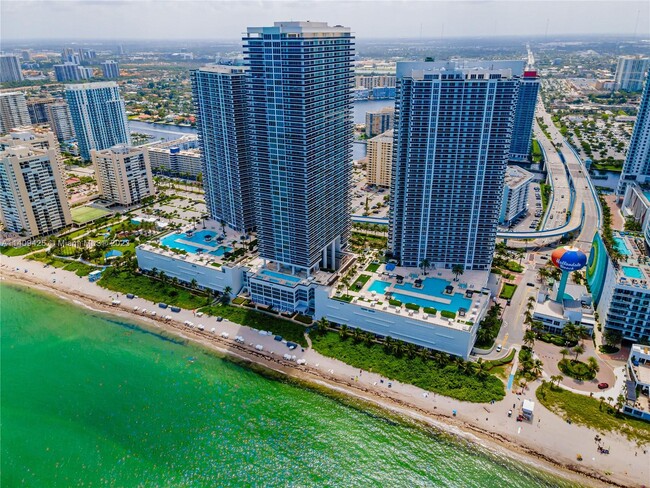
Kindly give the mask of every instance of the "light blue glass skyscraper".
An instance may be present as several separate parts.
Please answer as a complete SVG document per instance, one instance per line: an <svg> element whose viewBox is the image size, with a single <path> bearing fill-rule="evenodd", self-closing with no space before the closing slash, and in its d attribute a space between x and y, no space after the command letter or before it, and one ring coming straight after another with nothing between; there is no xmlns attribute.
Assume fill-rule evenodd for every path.
<svg viewBox="0 0 650 488"><path fill-rule="evenodd" d="M532 70L526 70L520 77L520 82L518 94L518 98L513 130L509 159L512 161L528 161L530 156L532 141L532 128L533 124L537 98L539 90L539 78L536 71Z"/></svg>
<svg viewBox="0 0 650 488"><path fill-rule="evenodd" d="M619 184L617 191L618 195L624 195L628 184L632 182L637 182L642 184L650 182L650 74L646 81L641 103L638 111L633 133L628 149L627 154Z"/></svg>
<svg viewBox="0 0 650 488"><path fill-rule="evenodd" d="M433 266L448 268L461 264L465 269L489 270L495 245L497 222L503 190L504 175L509 153L514 120L519 82L510 69L458 68L454 66L438 68L429 63L406 62L397 64L398 92L396 103L394 153L392 173L390 228L390 249L403 266L419 266L425 259Z"/></svg>
<svg viewBox="0 0 650 488"><path fill-rule="evenodd" d="M119 144L131 145L131 138L128 125L124 101L120 96L118 85L114 82L101 82L95 83L65 85L65 97L68 103L71 117L74 126L81 157L85 160L91 160L90 150L103 150Z"/></svg>
<svg viewBox="0 0 650 488"><path fill-rule="evenodd" d="M250 155L253 168L258 240L261 257L286 267L290 271L311 271L317 268L336 269L340 264L341 250L345 248L350 234L350 186L352 167L352 138L353 38L349 28L318 22L277 22L271 27L249 27L244 38L245 64L248 68L247 79Z"/></svg>
<svg viewBox="0 0 650 488"><path fill-rule="evenodd" d="M225 222L228 226L240 232L247 232L255 228L254 213L254 203L246 123L247 114L245 78L245 68L232 66L218 66L214 65L191 71L192 88L203 167L203 182L208 210L212 219Z"/></svg>

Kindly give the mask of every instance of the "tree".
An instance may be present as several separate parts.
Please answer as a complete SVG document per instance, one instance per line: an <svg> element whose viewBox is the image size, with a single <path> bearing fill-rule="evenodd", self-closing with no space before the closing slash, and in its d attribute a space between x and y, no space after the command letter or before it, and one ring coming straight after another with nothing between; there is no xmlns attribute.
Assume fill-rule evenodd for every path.
<svg viewBox="0 0 650 488"><path fill-rule="evenodd" d="M458 276L463 274L465 269L463 264L456 264L452 266L452 272L455 276L455 281L458 281Z"/></svg>
<svg viewBox="0 0 650 488"><path fill-rule="evenodd" d="M346 324L342 324L340 329L339 331L339 335L342 340L343 340L347 339L348 335L348 327Z"/></svg>
<svg viewBox="0 0 650 488"><path fill-rule="evenodd" d="M551 376L551 384L556 383L558 388L561 382L564 378L561 374L557 374L559 375L555 375Z"/></svg>
<svg viewBox="0 0 650 488"><path fill-rule="evenodd" d="M519 265L521 265L521 262L523 258L525 255L525 249L521 248L518 248L515 252L515 253L519 260Z"/></svg>
<svg viewBox="0 0 650 488"><path fill-rule="evenodd" d="M410 343L408 343L405 348L405 351L408 357L412 359L413 358L414 358L417 351L416 347L414 344Z"/></svg>
<svg viewBox="0 0 650 488"><path fill-rule="evenodd" d="M316 327L316 331L317 335L322 336L326 333L329 326L329 323L326 317L323 317L317 322Z"/></svg>
<svg viewBox="0 0 650 488"><path fill-rule="evenodd" d="M524 344L528 345L531 349L533 348L536 338L536 333L530 329L529 329L525 331L523 339Z"/></svg>
<svg viewBox="0 0 650 488"><path fill-rule="evenodd" d="M420 267L423 271L423 274L426 275L427 273L427 269L428 269L430 265L430 261L429 260L425 258L420 263Z"/></svg>
<svg viewBox="0 0 650 488"><path fill-rule="evenodd" d="M574 354L575 352L575 361L577 361L580 354L584 353L585 349L583 345L581 344L577 344L573 349Z"/></svg>
<svg viewBox="0 0 650 488"><path fill-rule="evenodd" d="M232 291L232 289L230 286L226 286L224 289L221 299L222 304L227 305L230 301L230 295Z"/></svg>
<svg viewBox="0 0 650 488"><path fill-rule="evenodd" d="M479 358L477 362L473 364L473 368L474 372L478 378L483 379L487 377L489 369L489 366L487 362L483 361L483 359Z"/></svg>
<svg viewBox="0 0 650 488"><path fill-rule="evenodd" d="M198 284L197 280L194 277L190 282L190 286L192 289L196 289Z"/></svg>
<svg viewBox="0 0 650 488"><path fill-rule="evenodd" d="M361 342L362 338L362 332L359 328L355 328L353 331L352 336L354 342L357 343Z"/></svg>
<svg viewBox="0 0 650 488"><path fill-rule="evenodd" d="M530 372L533 377L537 378L542 374L543 364L541 360L537 359L535 359L532 363L530 368Z"/></svg>
<svg viewBox="0 0 650 488"><path fill-rule="evenodd" d="M568 341L573 342L577 342L580 338L577 326L571 322L569 322L563 326L563 334Z"/></svg>
<svg viewBox="0 0 650 488"><path fill-rule="evenodd" d="M625 404L625 397L621 394L617 397L616 402L616 407L617 413L620 413L620 411L623 407Z"/></svg>
<svg viewBox="0 0 650 488"><path fill-rule="evenodd" d="M597 361L595 357L592 356L587 359L587 363L588 367L594 374L598 372L599 372L600 369Z"/></svg>
<svg viewBox="0 0 650 488"><path fill-rule="evenodd" d="M561 355L562 353L562 358L563 360L566 359L566 355L567 357L570 353L570 350L567 348L562 348L560 351Z"/></svg>
<svg viewBox="0 0 650 488"><path fill-rule="evenodd" d="M622 335L620 331L612 330L606 330L603 335L603 339L606 345L612 347L614 347L621 343Z"/></svg>

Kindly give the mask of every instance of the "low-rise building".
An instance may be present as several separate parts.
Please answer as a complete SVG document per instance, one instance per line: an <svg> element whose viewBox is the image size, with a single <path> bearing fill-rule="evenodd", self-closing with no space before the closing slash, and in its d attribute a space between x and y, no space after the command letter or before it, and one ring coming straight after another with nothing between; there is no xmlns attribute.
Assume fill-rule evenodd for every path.
<svg viewBox="0 0 650 488"><path fill-rule="evenodd" d="M368 140L367 147L367 178L368 184L386 187L390 187L391 181L393 146L393 130L389 130Z"/></svg>
<svg viewBox="0 0 650 488"><path fill-rule="evenodd" d="M198 140L196 136L186 136L175 141L171 141L164 143L146 146L150 161L151 167L153 172L163 174L170 176L185 177L195 179L203 172L200 150L198 148Z"/></svg>
<svg viewBox="0 0 650 488"><path fill-rule="evenodd" d="M599 233L594 236L592 247L587 265L587 280L599 313L600 319L606 329L620 332L624 341L637 342L650 341L650 263L648 242L642 237L629 234L615 232L613 236L612 251L608 249Z"/></svg>
<svg viewBox="0 0 650 488"><path fill-rule="evenodd" d="M39 149L27 146L6 146L0 153L0 218L6 230L30 237L51 234L73 223L65 191L65 186L54 149Z"/></svg>
<svg viewBox="0 0 650 488"><path fill-rule="evenodd" d="M627 372L629 380L626 383L625 398L626 402L623 408L623 412L631 416L650 421L650 346L638 344L633 344L630 351L627 364Z"/></svg>
<svg viewBox="0 0 650 488"><path fill-rule="evenodd" d="M499 220L500 225L508 225L518 217L526 213L528 205L529 185L534 176L529 172L522 168L515 166L508 166L506 170L504 185L504 190Z"/></svg>
<svg viewBox="0 0 650 488"><path fill-rule="evenodd" d="M154 195L155 191L148 155L145 149L132 147L124 145L116 145L109 149L100 151L92 150L91 154L100 195L104 198L122 206L130 206L138 203L144 198Z"/></svg>
<svg viewBox="0 0 650 488"><path fill-rule="evenodd" d="M585 286L574 284L567 284L562 302L550 299L558 295L559 282L555 282L551 290L546 286L542 287L539 291L532 315L534 321L541 322L543 330L556 334L562 334L565 325L571 323L585 327L587 333L591 336L596 325L596 320L591 296Z"/></svg>

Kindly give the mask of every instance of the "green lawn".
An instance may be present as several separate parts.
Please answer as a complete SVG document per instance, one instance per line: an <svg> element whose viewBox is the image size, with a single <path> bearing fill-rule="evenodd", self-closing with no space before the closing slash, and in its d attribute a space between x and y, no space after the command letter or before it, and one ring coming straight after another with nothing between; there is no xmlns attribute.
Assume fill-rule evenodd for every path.
<svg viewBox="0 0 650 488"><path fill-rule="evenodd" d="M154 302L163 302L171 305L175 305L187 309L196 309L209 304L209 298L202 295L195 294L186 289L156 280L144 275L140 275L128 270L119 271L109 267L103 274L98 284L103 287L114 291L118 291L124 293L132 293Z"/></svg>
<svg viewBox="0 0 650 488"><path fill-rule="evenodd" d="M43 245L32 245L30 246L15 247L11 246L0 246L0 254L2 254L10 257L13 256L21 256L47 247Z"/></svg>
<svg viewBox="0 0 650 488"><path fill-rule="evenodd" d="M97 219L111 214L112 212L102 209L86 206L79 206L71 209L71 213L73 222L79 224L83 224Z"/></svg>
<svg viewBox="0 0 650 488"><path fill-rule="evenodd" d="M511 299L514 294L517 287L517 285L508 283L504 283L503 287L500 294L500 298L507 299Z"/></svg>
<svg viewBox="0 0 650 488"><path fill-rule="evenodd" d="M379 268L380 264L376 263L372 263L366 267L365 271L372 272L376 272Z"/></svg>
<svg viewBox="0 0 650 488"><path fill-rule="evenodd" d="M559 361L558 367L563 374L570 377L580 380L592 380L596 376L596 372L590 369L588 365L583 362L566 358Z"/></svg>
<svg viewBox="0 0 650 488"><path fill-rule="evenodd" d="M371 277L371 275L365 274L360 274L353 286L356 289L360 289L368 282Z"/></svg>
<svg viewBox="0 0 650 488"><path fill-rule="evenodd" d="M564 418L569 419L573 422L596 429L599 433L608 432L619 432L631 440L647 444L650 443L650 423L621 414L617 414L614 408L591 397L575 393L545 383L537 389L536 397L545 407Z"/></svg>
<svg viewBox="0 0 650 488"><path fill-rule="evenodd" d="M303 347L307 345L304 335L305 330L305 326L281 318L277 316L268 315L255 310L220 304L215 306L206 306L200 310L207 315L216 316L220 316L233 322L260 330L271 331L273 334L282 336L284 339L298 343Z"/></svg>
<svg viewBox="0 0 650 488"><path fill-rule="evenodd" d="M489 374L485 379L480 379L476 376L462 373L455 364L451 363L445 366L440 366L437 362L419 357L411 359L406 356L398 357L386 352L383 346L378 344L367 345L361 342L355 344L352 338L341 339L338 333L329 332L322 336L312 334L312 343L315 350L326 356L336 358L355 367L377 373L389 379L412 384L427 390L464 401L483 403L493 400L501 400L505 395L504 383L494 376Z"/></svg>

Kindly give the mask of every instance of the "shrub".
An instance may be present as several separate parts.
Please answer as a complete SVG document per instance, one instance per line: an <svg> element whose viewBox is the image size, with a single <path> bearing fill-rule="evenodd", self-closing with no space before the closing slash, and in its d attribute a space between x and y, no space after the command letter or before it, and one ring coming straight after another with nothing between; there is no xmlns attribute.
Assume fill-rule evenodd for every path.
<svg viewBox="0 0 650 488"><path fill-rule="evenodd" d="M580 361L569 359L563 359L557 364L561 372L566 375L579 380L592 380L596 376L596 372L590 368L587 364Z"/></svg>
<svg viewBox="0 0 650 488"><path fill-rule="evenodd" d="M388 300L390 305L396 307L401 307L402 303L401 301L392 299L390 299Z"/></svg>
<svg viewBox="0 0 650 488"><path fill-rule="evenodd" d="M447 318L455 319L456 317L456 313L444 310L441 311L441 316Z"/></svg>
<svg viewBox="0 0 650 488"><path fill-rule="evenodd" d="M412 310L418 311L420 310L420 306L412 303L406 303L405 306L407 309Z"/></svg>
<svg viewBox="0 0 650 488"><path fill-rule="evenodd" d="M435 315L437 312L438 311L434 308L429 307L425 307L424 309L424 313L431 315Z"/></svg>

